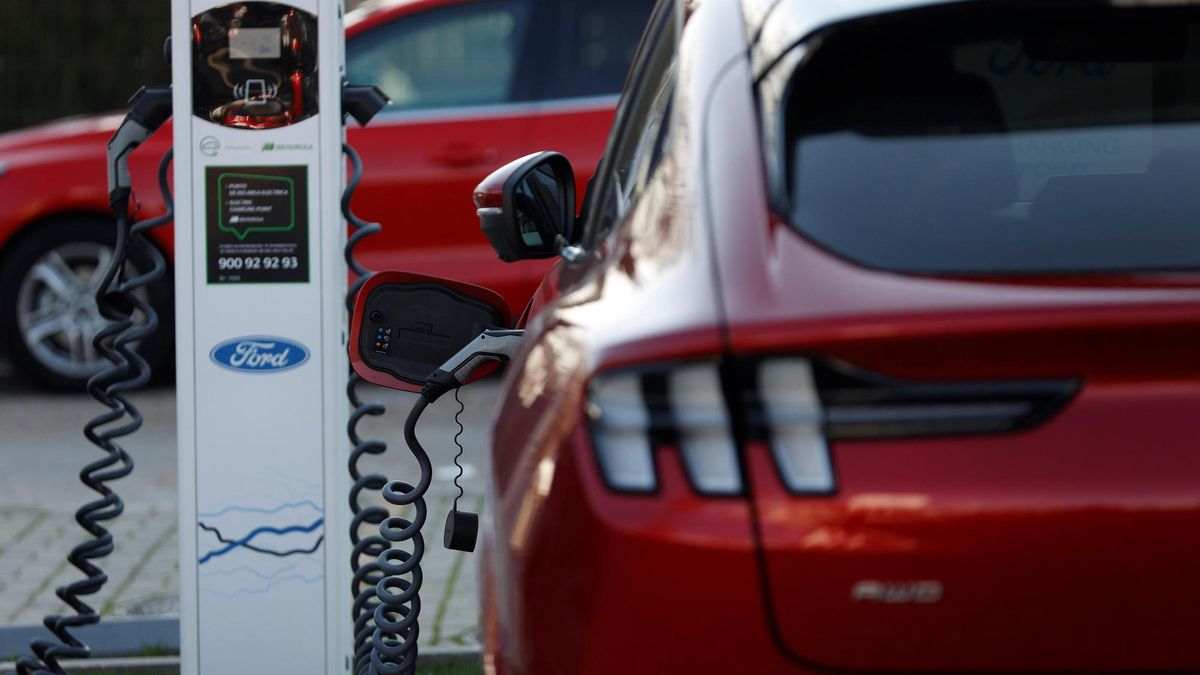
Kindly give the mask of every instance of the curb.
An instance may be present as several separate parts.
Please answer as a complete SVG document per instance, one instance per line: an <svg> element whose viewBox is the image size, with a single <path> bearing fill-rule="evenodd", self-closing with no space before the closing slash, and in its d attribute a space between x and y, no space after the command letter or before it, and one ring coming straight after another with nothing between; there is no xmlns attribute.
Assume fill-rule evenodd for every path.
<svg viewBox="0 0 1200 675"><path fill-rule="evenodd" d="M178 617L104 618L100 623L73 631L84 643L92 647L92 656L99 658L121 657L146 654L151 648L157 653L178 653L180 642ZM30 641L37 639L53 639L53 635L44 625L0 626L0 658L6 659L30 654Z"/></svg>
<svg viewBox="0 0 1200 675"><path fill-rule="evenodd" d="M132 675L147 672L159 672L164 669L178 669L180 664L179 656L144 657L138 656L152 649L160 653L177 653L179 649L179 621L177 617L106 618L98 624L77 630L75 634L92 648L93 658L76 661L64 661L70 672L84 673L100 669ZM0 626L0 658L9 659L31 654L29 647L31 640L54 637L42 625ZM420 650L421 664L432 665L479 663L482 657L479 647L425 647ZM0 675L13 675L15 662L0 662Z"/></svg>
<svg viewBox="0 0 1200 675"><path fill-rule="evenodd" d="M69 673L88 673L102 670L105 674L134 675L148 675L171 671L178 672L180 667L180 657L145 657L126 659L91 659L79 661L64 661L60 663ZM0 675L15 675L15 663L0 663Z"/></svg>
<svg viewBox="0 0 1200 675"><path fill-rule="evenodd" d="M419 666L433 665L482 664L482 655L480 647L428 647L419 649Z"/></svg>

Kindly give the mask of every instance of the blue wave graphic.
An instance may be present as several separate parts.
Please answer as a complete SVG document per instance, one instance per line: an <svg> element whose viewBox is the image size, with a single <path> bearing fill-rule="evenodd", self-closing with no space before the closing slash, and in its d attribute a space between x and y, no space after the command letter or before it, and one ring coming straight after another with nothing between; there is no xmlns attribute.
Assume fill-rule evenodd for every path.
<svg viewBox="0 0 1200 675"><path fill-rule="evenodd" d="M302 581L306 584L318 583L324 579L324 575L319 575L308 577L301 575L294 575L270 581L265 587L254 589L240 589L232 593L225 593L205 588L206 592L222 597L229 598L234 598L245 595L263 595L268 593L272 589L277 586L290 581Z"/></svg>
<svg viewBox="0 0 1200 675"><path fill-rule="evenodd" d="M230 576L236 576L237 574L246 573L253 575L264 581L271 581L276 579L287 573L291 572L295 570L305 563L316 564L313 559L308 558L300 562L293 563L268 574L245 565L242 565L232 569L215 571L199 575L205 579Z"/></svg>
<svg viewBox="0 0 1200 675"><path fill-rule="evenodd" d="M199 559L198 565L202 565L217 557L222 556L239 547L244 547L257 537L264 534L284 535L294 533L311 533L323 526L324 519L322 518L307 526L299 525L281 528L269 527L260 527L252 531L243 538L231 542L224 547L207 553Z"/></svg>
<svg viewBox="0 0 1200 675"><path fill-rule="evenodd" d="M290 509L304 507L309 507L318 512L323 512L322 507L310 500L304 500L295 502L288 503L269 509L238 506L231 506L214 513L202 513L198 514L199 517L210 518L216 518L232 512L271 515Z"/></svg>

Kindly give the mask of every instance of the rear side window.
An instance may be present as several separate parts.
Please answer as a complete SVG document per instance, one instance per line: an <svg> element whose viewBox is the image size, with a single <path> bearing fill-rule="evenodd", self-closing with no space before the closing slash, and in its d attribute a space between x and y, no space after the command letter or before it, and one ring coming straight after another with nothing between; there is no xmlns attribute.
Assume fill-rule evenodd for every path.
<svg viewBox="0 0 1200 675"><path fill-rule="evenodd" d="M347 44L347 72L349 81L377 84L393 99L391 110L409 110L499 104L511 101L518 70L518 58L531 14L529 0L496 0L436 9L400 18L354 39Z"/></svg>
<svg viewBox="0 0 1200 675"><path fill-rule="evenodd" d="M630 212L658 167L669 144L675 85L678 25L673 3L664 2L647 34L639 61L633 65L629 84L618 109L614 129L605 158L598 170L593 203L588 208L595 211L589 215L585 243L590 247L610 233Z"/></svg>
<svg viewBox="0 0 1200 675"><path fill-rule="evenodd" d="M546 62L544 99L561 99L620 94L639 43L654 5L654 0L559 0L554 3L557 23L554 29L560 48L559 57Z"/></svg>
<svg viewBox="0 0 1200 675"><path fill-rule="evenodd" d="M1017 16L939 9L908 13L866 25L848 24L808 42L811 52L783 90L782 179L787 194L777 201L796 228L821 245L862 265L906 272L940 274L1049 274L1200 269L1200 15L1189 9L1128 9L1051 11L1032 3Z"/></svg>

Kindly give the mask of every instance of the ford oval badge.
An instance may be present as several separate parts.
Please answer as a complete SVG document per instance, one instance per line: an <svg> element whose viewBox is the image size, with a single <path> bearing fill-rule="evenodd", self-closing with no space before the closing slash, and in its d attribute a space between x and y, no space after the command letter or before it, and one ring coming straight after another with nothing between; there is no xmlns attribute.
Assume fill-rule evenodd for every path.
<svg viewBox="0 0 1200 675"><path fill-rule="evenodd" d="M254 373L275 373L299 367L309 360L309 351L301 344L284 338L257 336L232 339L220 344L212 350L210 357L217 365L234 371Z"/></svg>

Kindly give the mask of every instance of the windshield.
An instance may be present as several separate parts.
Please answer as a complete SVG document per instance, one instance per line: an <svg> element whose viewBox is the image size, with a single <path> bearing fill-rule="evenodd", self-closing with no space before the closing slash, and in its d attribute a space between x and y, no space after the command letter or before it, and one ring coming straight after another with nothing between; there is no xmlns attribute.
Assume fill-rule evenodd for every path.
<svg viewBox="0 0 1200 675"><path fill-rule="evenodd" d="M941 9L912 12L864 25L851 24L810 41L811 53L797 70L783 98L783 180L791 223L815 242L862 265L906 272L942 274L1018 274L1196 269L1200 267L1200 25L1195 11L1130 9L1068 14L1032 7L1022 16L993 16Z"/></svg>

